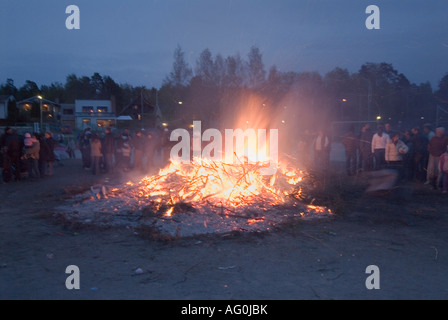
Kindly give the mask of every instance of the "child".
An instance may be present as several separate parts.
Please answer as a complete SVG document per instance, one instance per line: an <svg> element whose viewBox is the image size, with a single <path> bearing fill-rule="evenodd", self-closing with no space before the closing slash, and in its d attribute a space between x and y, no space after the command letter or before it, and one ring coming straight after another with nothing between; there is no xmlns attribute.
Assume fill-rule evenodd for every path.
<svg viewBox="0 0 448 320"><path fill-rule="evenodd" d="M439 171L442 177L443 183L443 193L447 193L448 191L448 145L445 153L442 154L439 161Z"/></svg>

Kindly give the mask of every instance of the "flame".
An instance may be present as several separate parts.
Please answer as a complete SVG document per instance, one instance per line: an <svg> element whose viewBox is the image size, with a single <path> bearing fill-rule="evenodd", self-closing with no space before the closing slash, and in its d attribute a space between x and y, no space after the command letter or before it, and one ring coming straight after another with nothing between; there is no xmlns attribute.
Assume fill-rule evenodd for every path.
<svg viewBox="0 0 448 320"><path fill-rule="evenodd" d="M272 139L256 139L258 146L254 146L249 139L244 139L244 148L236 148L239 153L225 154L219 160L200 157L194 157L190 163L172 161L168 166L152 176L147 176L135 183L128 181L127 186L135 186L128 192L135 192L138 197L154 204L158 210L162 208L163 216L172 216L176 205L184 203L191 204L195 207L203 207L207 206L221 209L223 216L228 214L223 210L228 208L233 209L254 206L265 209L271 206L280 205L292 200L302 200L304 196L303 187L306 182L307 174L292 164L275 160L271 163L270 144ZM266 106L261 98L250 95L243 97L241 103L228 103L234 107L232 112L226 112L226 119L221 120L226 128L242 128L242 130L272 127L272 114L267 115L263 111ZM277 166L276 172L268 177L262 173L273 163ZM326 208L315 206L307 206L306 211L324 212ZM249 224L260 222L264 219L248 219ZM242 113L235 119L236 110Z"/></svg>
<svg viewBox="0 0 448 320"><path fill-rule="evenodd" d="M174 207L172 207L168 210L167 211L165 215L165 216L170 217L171 217L172 213L174 209Z"/></svg>
<svg viewBox="0 0 448 320"><path fill-rule="evenodd" d="M305 173L301 170L295 169L279 163L277 173L269 177L261 174L264 163L244 163L232 164L198 157L193 159L191 165L178 162L171 162L169 166L160 170L158 174L145 177L138 182L136 190L138 197L152 201L156 204L158 209L164 206L170 206L163 214L168 217L172 215L176 204L185 203L192 203L195 207L204 206L210 206L218 208L242 208L253 205L263 208L270 206L284 204L292 198L302 199L303 192L301 183L305 182ZM324 212L327 208L309 205L306 211ZM250 224L263 221L259 219L248 220Z"/></svg>

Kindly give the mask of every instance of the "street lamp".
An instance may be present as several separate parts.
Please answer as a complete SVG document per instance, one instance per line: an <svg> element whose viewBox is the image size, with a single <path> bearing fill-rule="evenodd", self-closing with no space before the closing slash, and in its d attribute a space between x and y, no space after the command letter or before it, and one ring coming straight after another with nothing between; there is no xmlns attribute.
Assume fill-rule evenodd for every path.
<svg viewBox="0 0 448 320"><path fill-rule="evenodd" d="M41 134L43 130L43 126L42 111L42 103L43 97L39 95L39 96L36 97L40 100L40 132Z"/></svg>

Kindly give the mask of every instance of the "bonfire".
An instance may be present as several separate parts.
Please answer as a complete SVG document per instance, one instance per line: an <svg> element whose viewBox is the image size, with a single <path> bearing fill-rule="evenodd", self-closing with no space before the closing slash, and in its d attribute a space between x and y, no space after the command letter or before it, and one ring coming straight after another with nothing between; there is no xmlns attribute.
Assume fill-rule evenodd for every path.
<svg viewBox="0 0 448 320"><path fill-rule="evenodd" d="M276 131L271 129L268 146L266 137L249 142L236 138L233 144L241 146L230 153L227 149L232 143L226 144L226 150L217 153L223 157L205 156L203 150L214 150L214 156L218 148L210 148L215 143L220 146L220 133L214 129L215 139L202 149L201 144L202 139L193 140L193 157L187 161L177 161L171 153L170 164L156 174L139 178L135 181L129 181L124 185L109 187L99 186L92 188L90 193L75 197L71 206L67 206L61 210L65 218L77 222L109 226L114 225L125 225L129 227L138 227L147 226L158 232L177 236L245 230L264 231L293 219L323 217L331 215L331 209L314 205L307 195L315 186L315 179L304 170L299 169L298 163L293 157L282 154L279 161L278 153L270 148L277 148ZM202 134L199 126L195 125L193 131L194 139ZM268 128L268 125L259 125L254 127ZM267 149L271 155L275 154L274 158L268 156ZM189 147L190 143L178 145ZM274 165L275 170L266 170ZM265 133L265 129L257 132Z"/></svg>

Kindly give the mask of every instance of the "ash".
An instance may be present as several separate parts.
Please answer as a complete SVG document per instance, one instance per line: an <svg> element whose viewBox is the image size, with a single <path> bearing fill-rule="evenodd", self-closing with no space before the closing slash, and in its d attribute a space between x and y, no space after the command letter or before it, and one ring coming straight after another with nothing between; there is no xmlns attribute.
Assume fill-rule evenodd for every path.
<svg viewBox="0 0 448 320"><path fill-rule="evenodd" d="M93 186L89 191L75 196L62 205L56 208L56 217L77 226L92 226L102 228L119 228L138 229L145 228L156 234L176 238L212 234L223 234L233 232L262 232L271 231L283 225L297 221L327 218L331 216L331 210L324 207L312 206L292 200L280 205L272 205L260 198L260 203L231 208L209 202L205 203L178 203L174 205L169 205L152 200L135 196L135 187L128 185L120 187ZM167 211L171 212L167 215Z"/></svg>

